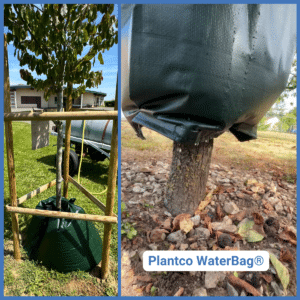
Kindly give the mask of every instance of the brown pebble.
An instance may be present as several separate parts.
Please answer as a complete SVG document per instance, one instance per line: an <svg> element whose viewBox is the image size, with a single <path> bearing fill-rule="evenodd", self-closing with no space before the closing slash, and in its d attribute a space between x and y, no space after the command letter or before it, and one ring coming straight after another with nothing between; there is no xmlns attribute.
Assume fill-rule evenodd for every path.
<svg viewBox="0 0 300 300"><path fill-rule="evenodd" d="M190 247L192 250L196 250L198 247L198 245L196 241L195 243L191 244Z"/></svg>

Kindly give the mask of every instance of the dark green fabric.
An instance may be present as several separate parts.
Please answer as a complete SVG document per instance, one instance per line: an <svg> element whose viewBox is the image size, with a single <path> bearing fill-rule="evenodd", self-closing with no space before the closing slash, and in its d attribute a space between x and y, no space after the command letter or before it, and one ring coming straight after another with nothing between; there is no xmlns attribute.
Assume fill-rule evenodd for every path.
<svg viewBox="0 0 300 300"><path fill-rule="evenodd" d="M24 247L28 254L29 258L40 262L47 267L62 272L69 272L79 270L87 271L95 267L101 261L102 255L102 241L97 230L92 222L88 221L64 219L50 218L37 216L33 216L32 220L27 231L27 236ZM80 213L85 214L84 209L74 204L75 199L68 200L62 197L62 212ZM57 211L55 204L56 200L56 195L40 202L35 209Z"/></svg>
<svg viewBox="0 0 300 300"><path fill-rule="evenodd" d="M144 138L141 129L144 125L177 142L194 144L203 139L213 138L229 130L242 142L256 138L257 125L285 88L288 80L296 46L296 5L260 4L154 4L123 4L122 9L122 92L121 96L123 113L135 130L139 137Z"/></svg>

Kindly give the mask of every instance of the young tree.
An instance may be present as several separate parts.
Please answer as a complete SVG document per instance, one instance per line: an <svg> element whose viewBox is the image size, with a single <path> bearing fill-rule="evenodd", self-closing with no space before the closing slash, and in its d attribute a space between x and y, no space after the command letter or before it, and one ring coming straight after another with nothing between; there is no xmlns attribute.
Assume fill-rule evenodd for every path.
<svg viewBox="0 0 300 300"><path fill-rule="evenodd" d="M56 93L58 98L57 105L57 111L63 111L63 86L68 83L65 93L70 97L76 98L88 88L97 87L103 79L101 71L91 71L96 55L101 64L104 64L102 53L118 42L117 20L113 14L114 4L44 4L40 5L28 4L6 4L4 24L8 29L7 37L8 43L12 41L21 67L25 66L29 69L20 69L21 78L29 85L39 90L43 90L46 101L52 93ZM63 142L62 123L58 121L57 162L56 178L57 182L56 193L56 207L61 210L62 156L62 146ZM46 79L34 78L32 72L36 71L37 76L46 75ZM82 55L87 46L89 50L87 54ZM73 84L80 85L73 90ZM101 20L97 22L99 16Z"/></svg>
<svg viewBox="0 0 300 300"><path fill-rule="evenodd" d="M206 138L204 137L198 145L181 144L176 142L173 143L173 156L171 166L171 170L167 186L167 190L164 202L168 210L175 216L182 213L188 213L193 214L201 201L204 199L206 192L206 185L208 177L213 147L213 139ZM273 107L266 115L270 117L277 116L281 119L282 128L287 130L290 126L295 124L296 120L295 111L291 112L285 116L284 111L284 100L288 95L287 93L295 90L297 86L297 67L297 61L295 56L288 84L286 89L278 99ZM262 123L261 124L265 131L269 126Z"/></svg>

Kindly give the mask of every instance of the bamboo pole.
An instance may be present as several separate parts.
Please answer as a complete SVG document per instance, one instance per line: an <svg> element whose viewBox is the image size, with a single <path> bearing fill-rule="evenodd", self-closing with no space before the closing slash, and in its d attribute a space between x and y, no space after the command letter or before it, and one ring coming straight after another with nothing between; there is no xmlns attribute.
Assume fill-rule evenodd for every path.
<svg viewBox="0 0 300 300"><path fill-rule="evenodd" d="M68 198L68 189L69 171L69 167L70 147L71 127L71 120L66 120L65 137L65 143L64 162L64 168L63 172L64 176L64 188L63 192L65 198ZM72 84L68 82L68 88L69 94L67 98L66 109L68 112L72 111L72 99L70 91L72 90Z"/></svg>
<svg viewBox="0 0 300 300"><path fill-rule="evenodd" d="M104 212L106 211L106 206L99 200L95 197L87 190L80 184L70 176L68 177L69 181L76 187L89 199L95 204ZM117 215L113 213L112 215L116 217L117 217Z"/></svg>
<svg viewBox="0 0 300 300"><path fill-rule="evenodd" d="M54 180L42 186L19 198L17 200L18 205L19 205L29 199L30 199L39 194L56 185L56 179L54 179Z"/></svg>
<svg viewBox="0 0 300 300"><path fill-rule="evenodd" d="M13 142L13 136L12 121L6 121L5 124L6 146L7 152L8 178L9 176L9 189L11 201L11 206L18 206L17 201L16 182L14 161ZM4 36L4 113L11 113L10 93L9 70L8 60L7 45L7 38L5 33ZM18 216L16 213L12 213L12 230L13 236L14 256L15 260L20 261L21 257L19 243L19 233Z"/></svg>
<svg viewBox="0 0 300 300"><path fill-rule="evenodd" d="M97 120L118 119L118 112L116 111L73 111L67 112L22 112L4 113L4 121L16 121L37 120Z"/></svg>
<svg viewBox="0 0 300 300"><path fill-rule="evenodd" d="M8 206L7 204L6 208L8 212L18 213L25 214L40 216L55 218L61 218L78 220L91 221L106 223L117 223L117 218L113 216L105 216L86 214L76 213L72 213L57 211L52 211L36 209L32 209L20 207L16 207Z"/></svg>
<svg viewBox="0 0 300 300"><path fill-rule="evenodd" d="M110 217L113 213L115 194L117 174L118 164L118 134L117 136L118 128L118 120L114 118L113 123L112 138L111 145L110 162L109 166L108 181L108 187L106 205L106 210L105 215ZM102 260L101 277L106 278L108 274L109 264L109 256L111 239L111 235L112 227L110 223L104 225L103 251L102 256ZM116 88L115 111L117 111L118 107L118 77L117 79Z"/></svg>

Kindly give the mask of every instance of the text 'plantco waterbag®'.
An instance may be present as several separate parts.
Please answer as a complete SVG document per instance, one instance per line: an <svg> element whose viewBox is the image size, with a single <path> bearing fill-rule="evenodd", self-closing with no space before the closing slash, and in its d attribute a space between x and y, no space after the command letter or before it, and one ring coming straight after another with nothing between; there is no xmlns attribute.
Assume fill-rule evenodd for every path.
<svg viewBox="0 0 300 300"><path fill-rule="evenodd" d="M257 124L277 99L286 86L295 52L296 40L296 5L263 4L197 5L169 5L165 4L153 5L135 5L122 5L122 107L124 115L134 128L139 136L143 138L141 127L146 126L180 143L195 143L203 137L215 137L229 129L241 142L256 138Z"/></svg>
<svg viewBox="0 0 300 300"><path fill-rule="evenodd" d="M87 271L95 267L101 261L102 255L102 241L97 230L91 221L52 218L37 216L33 216L27 232L27 236L24 247L28 254L29 258L40 262L47 267L62 272L69 272L79 270ZM75 199L68 200L63 197L61 203L63 212L76 213L85 214L84 209L74 204ZM36 209L53 211L57 211L56 206L56 195L40 202L36 207Z"/></svg>

